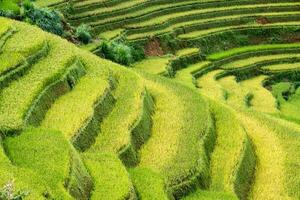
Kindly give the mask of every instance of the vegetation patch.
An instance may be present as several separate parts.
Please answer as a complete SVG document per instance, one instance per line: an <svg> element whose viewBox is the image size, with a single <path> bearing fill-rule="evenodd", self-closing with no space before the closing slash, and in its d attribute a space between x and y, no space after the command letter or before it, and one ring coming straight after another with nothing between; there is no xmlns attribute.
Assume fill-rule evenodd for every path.
<svg viewBox="0 0 300 200"><path fill-rule="evenodd" d="M89 171L94 179L94 189L91 195L91 199L100 199L104 198L113 199L135 199L136 195L131 181L128 173L122 163L116 155L112 154L90 153L86 153L83 157Z"/></svg>
<svg viewBox="0 0 300 200"><path fill-rule="evenodd" d="M121 41L112 41L114 42L103 41L100 45L96 51L98 55L99 55L104 58L109 59L115 62L125 65L131 65L131 64L144 58L144 53L142 49L133 47L133 46L128 45L125 41L119 40Z"/></svg>
<svg viewBox="0 0 300 200"><path fill-rule="evenodd" d="M142 198L146 200L157 199L159 199L166 200L170 198L172 199L171 195L167 193L164 180L163 177L149 169L145 168L139 168L139 167L129 171L134 185L135 185L136 190L139 198Z"/></svg>

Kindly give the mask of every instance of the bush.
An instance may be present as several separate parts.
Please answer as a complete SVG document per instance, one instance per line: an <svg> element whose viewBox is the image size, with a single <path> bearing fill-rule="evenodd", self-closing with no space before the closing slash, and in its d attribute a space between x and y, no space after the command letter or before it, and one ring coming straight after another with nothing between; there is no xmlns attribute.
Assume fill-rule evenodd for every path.
<svg viewBox="0 0 300 200"><path fill-rule="evenodd" d="M67 3L66 10L68 14L74 14L74 2L72 1L68 1Z"/></svg>
<svg viewBox="0 0 300 200"><path fill-rule="evenodd" d="M79 40L85 44L89 43L91 41L92 37L91 32L90 34L91 29L90 27L84 24L82 24L76 28L75 37Z"/></svg>
<svg viewBox="0 0 300 200"><path fill-rule="evenodd" d="M0 16L10 18L16 18L16 16L12 11L0 10Z"/></svg>
<svg viewBox="0 0 300 200"><path fill-rule="evenodd" d="M99 47L98 51L98 55L99 55L104 58L109 59L120 64L125 65L129 65L135 62L144 58L145 56L143 49L138 47L133 47L125 43L127 42L120 40L118 41L109 42L107 41L102 41L102 42Z"/></svg>
<svg viewBox="0 0 300 200"><path fill-rule="evenodd" d="M38 26L42 29L48 32L54 33L55 34L61 36L63 35L64 31L62 23L62 19L58 12L51 10L42 8L44 9L37 8L27 1L26 0L23 4L24 14L25 20L32 24L34 24Z"/></svg>
<svg viewBox="0 0 300 200"><path fill-rule="evenodd" d="M175 51L179 48L179 44L176 38L173 34L165 34L167 35L163 35L160 39L161 43L163 49L167 49L171 51L172 52L177 52Z"/></svg>
<svg viewBox="0 0 300 200"><path fill-rule="evenodd" d="M104 58L108 59L113 60L113 57L111 49L110 44L109 42L105 40L106 41L102 41L99 47L99 50L98 55Z"/></svg>
<svg viewBox="0 0 300 200"><path fill-rule="evenodd" d="M112 50L113 57L116 62L125 65L129 65L134 62L132 55L132 49L128 46L122 43L114 42L113 42L111 46Z"/></svg>
<svg viewBox="0 0 300 200"><path fill-rule="evenodd" d="M19 191L15 193L14 189L14 185L12 181L8 182L6 185L5 184L1 190L0 188L0 200L23 200L28 194L28 192L20 191Z"/></svg>
<svg viewBox="0 0 300 200"><path fill-rule="evenodd" d="M145 57L144 49L142 47L138 46L132 46L132 55L135 61L143 60Z"/></svg>

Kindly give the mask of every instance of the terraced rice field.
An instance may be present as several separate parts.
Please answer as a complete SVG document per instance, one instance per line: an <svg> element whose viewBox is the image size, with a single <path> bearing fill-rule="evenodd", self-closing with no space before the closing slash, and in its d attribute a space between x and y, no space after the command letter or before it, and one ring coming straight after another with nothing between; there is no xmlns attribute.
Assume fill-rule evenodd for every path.
<svg viewBox="0 0 300 200"><path fill-rule="evenodd" d="M86 50L89 46L82 49L67 41L27 24L0 17L0 189L13 181L14 191L27 191L26 199L35 199L156 200L296 200L300 198L300 2L295 0L200 0L175 1L171 0L98 0L46 1L36 0L38 6L50 6L61 10L70 24L77 25L84 23L90 25L96 38L114 41L124 37L131 44L146 48L156 40L164 50L164 56L148 56L128 68L101 58Z"/></svg>

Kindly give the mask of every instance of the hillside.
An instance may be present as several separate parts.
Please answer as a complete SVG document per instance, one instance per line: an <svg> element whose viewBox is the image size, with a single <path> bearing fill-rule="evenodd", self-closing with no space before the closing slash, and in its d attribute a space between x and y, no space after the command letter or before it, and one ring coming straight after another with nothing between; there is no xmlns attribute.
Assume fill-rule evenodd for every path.
<svg viewBox="0 0 300 200"><path fill-rule="evenodd" d="M153 200L157 199L212 200L254 199L261 200L300 200L300 91L299 87L300 49L300 3L296 1L222 1L208 0L204 1L136 0L132 1L110 0L103 1L87 0L73 0L71 11L67 11L70 5L64 1L55 1L54 7L63 11L69 23L76 25L83 23L90 25L96 37L93 44L80 48L64 39L45 32L34 26L0 17L0 187L12 183L15 193L22 191L28 192L23 199L103 199L107 200L134 199ZM120 65L99 57L99 40L104 38L112 42L124 38L132 45L145 49L147 58L129 67ZM37 1L37 5L46 6L45 1Z"/></svg>

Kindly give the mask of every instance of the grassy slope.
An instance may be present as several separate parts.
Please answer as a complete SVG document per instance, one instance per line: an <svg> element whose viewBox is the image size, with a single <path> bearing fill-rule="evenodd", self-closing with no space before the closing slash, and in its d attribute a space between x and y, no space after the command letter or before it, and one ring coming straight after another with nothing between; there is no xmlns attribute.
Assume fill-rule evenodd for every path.
<svg viewBox="0 0 300 200"><path fill-rule="evenodd" d="M299 170L295 164L299 160L299 155L294 153L299 149L299 145L295 138L299 126L286 121L259 114L261 111L266 112L275 113L280 116L279 112L283 113L286 112L285 119L289 119L288 115L292 116L292 111L295 117L298 112L295 108L298 104L298 90L292 95L288 101L284 100L280 93L289 89L290 85L287 83L282 83L275 88L277 92L275 97L281 102L280 111L276 110L276 104L275 99L268 90L262 87L262 81L267 77L259 76L237 83L234 77L226 77L215 81L213 77L221 71L216 70L203 75L198 79L197 84L201 91L218 102L227 102L232 108L237 109L236 118L252 142L255 148L255 152L257 159L255 174L249 197L251 199L296 199L300 196L295 188L299 185L296 174ZM254 46L230 50L226 52L215 54L211 60L229 58L234 55L267 47L274 48L285 48L286 44L281 45L276 45ZM215 164L217 156L225 160L220 150L224 150L227 154L226 148L233 147L232 139L227 139L222 142L218 143L222 139L217 137L217 145L212 156L212 168L222 166L221 170L215 170L220 174L226 169L225 165ZM231 199L231 197L222 192L221 193L198 191L190 195L185 199L213 199L217 198L224 199ZM235 116L226 121L225 113L227 116L230 112L223 113L223 117L219 119L217 114L215 117L218 137L218 131L226 132L226 128L217 128L232 122ZM191 69L186 68L186 74L176 76L176 79L187 82L192 87L192 74L189 73L195 67L191 65ZM212 170L212 187L216 189L222 188L221 191L227 191L222 186L222 181L214 181L217 177L221 180L219 176L214 175L214 170ZM249 106L245 105L245 96L250 93L254 95L250 103L250 107L257 111L245 112ZM227 163L234 154L225 155ZM224 106L215 110L219 115ZM224 121L218 125L218 120ZM234 128L232 123L229 130ZM291 44L291 46L296 46L299 44ZM238 131L232 131L237 135ZM229 140L230 144L226 145ZM287 114L289 110L291 114ZM234 141L238 138L234 137ZM221 148L222 144L225 147ZM226 95L224 96L224 90Z"/></svg>
<svg viewBox="0 0 300 200"><path fill-rule="evenodd" d="M166 56L167 57L151 57L134 64L134 66L133 67L137 69L143 70L152 74L160 74L165 72L169 62L171 58Z"/></svg>
<svg viewBox="0 0 300 200"><path fill-rule="evenodd" d="M165 184L163 176L160 175L147 168L143 168L137 167L139 168L131 169L130 171L130 175L135 186L139 197L142 199L149 200L165 200L169 199L170 195L166 192L165 188Z"/></svg>
<svg viewBox="0 0 300 200"><path fill-rule="evenodd" d="M153 96L156 105L153 117L153 125L150 139L143 147L140 152L141 159L140 166L150 168L166 177L167 185L177 192L176 189L182 180L186 181L187 187L188 188L195 184L193 180L196 177L203 180L201 184L206 185L205 177L207 176L206 171L206 156L204 152L209 152L211 147L211 141L207 138L211 137L210 129L212 125L207 105L205 101L191 90L177 84L172 84L168 80L155 78L147 80L146 84Z"/></svg>
<svg viewBox="0 0 300 200"><path fill-rule="evenodd" d="M251 147L246 145L250 142L249 141L247 134L243 127L240 123L234 111L226 106L213 101L211 101L211 108L214 116L216 129L216 145L211 160L211 175L212 177L210 189L214 191L231 193L233 197L236 194L240 198L245 199L251 187L251 182L255 169L255 156Z"/></svg>
<svg viewBox="0 0 300 200"><path fill-rule="evenodd" d="M68 61L73 57L79 59L86 69L87 73L77 84L75 79L69 79L69 84L74 86L74 90L59 98L47 114L42 126L62 131L62 133L57 131L53 133L47 129L34 130L22 132L20 136L12 138L3 138L5 153L1 150L1 186L14 178L17 190L23 190L27 189L31 191L28 199L39 199L44 195L51 197L62 199L72 199L71 195L77 198L84 199L88 198L78 195L88 195L89 191L85 182L88 178L89 174L81 164L80 157L72 155L73 149L64 135L72 135L85 120L85 116L90 115L94 97L101 95L108 82L110 69L118 72L119 65L114 67L112 62L102 60L84 51L79 50L72 45L54 36L45 33L37 29L21 23L1 19L1 21L11 23L19 31L5 43L4 52L14 49L25 54L31 54L40 43L47 42L50 47L49 53L40 61L34 64L27 73L16 78L9 86L4 88L1 98L1 133L7 132L14 133L16 129L22 131L26 126L24 116L38 94L54 80L59 78L67 68L73 67ZM110 172L113 175L119 171L119 174L124 176L124 184L119 184L124 188L121 196L127 196L132 190L132 186L128 175L125 168L118 158L107 156L108 161L102 162L106 157L99 155L99 159L96 153L91 160L87 154L85 161L92 176L98 177L99 170L93 170L95 165L104 170L100 175L106 174L109 180L113 185L117 181L112 181L112 176L108 177ZM94 185L95 189L92 195L92 199L98 199L107 193L115 194L118 189L114 186L109 188L105 181L101 179L95 179ZM36 40L32 43L27 32L31 32L31 36L36 34ZM65 104L64 109L72 105L73 110L67 110L64 112L59 107ZM106 167L113 165L116 167L112 170L107 171ZM69 162L71 158L76 161L75 164ZM69 124L62 117L68 117ZM41 157L31 157L33 153ZM108 189L101 188L103 185L107 185ZM95 84L99 85L98 88L91 87ZM20 153L20 149L25 149L27 150ZM87 103L84 108L81 103ZM62 115L62 113L71 113L68 115ZM47 141L46 133L50 135ZM89 87L95 91L88 91ZM32 142L27 139L32 137ZM62 44L65 48L59 48ZM36 139L31 135L37 135ZM45 139L40 139L42 138L44 133ZM23 32L27 36L22 36ZM78 101L73 101L76 97ZM76 95L83 98L77 98ZM53 160L48 159L51 156ZM120 176L114 178L120 178Z"/></svg>
<svg viewBox="0 0 300 200"><path fill-rule="evenodd" d="M262 86L262 82L266 77L262 76L258 76L241 82L236 82L235 77L229 76L218 80L218 81L227 92L228 90L228 96L226 100L228 104L234 107L239 108L243 108L250 107L257 111L261 111L271 113L276 113L277 111L276 106L276 102L271 93ZM246 102L246 96L250 94L254 96L253 97L250 102Z"/></svg>

